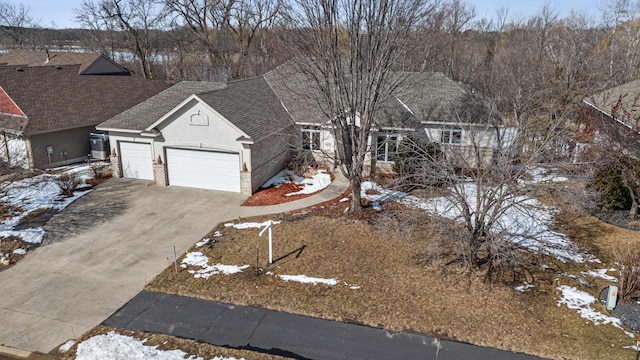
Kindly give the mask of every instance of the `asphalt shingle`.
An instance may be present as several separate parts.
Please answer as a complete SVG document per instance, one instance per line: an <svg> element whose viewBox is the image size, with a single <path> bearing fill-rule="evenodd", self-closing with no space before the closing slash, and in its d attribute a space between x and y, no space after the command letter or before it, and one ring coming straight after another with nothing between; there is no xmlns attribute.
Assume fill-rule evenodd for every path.
<svg viewBox="0 0 640 360"><path fill-rule="evenodd" d="M5 128L30 134L98 124L145 100L168 87L165 82L151 81L139 77L131 76L78 75L79 64L72 66L58 66L26 67L0 66L0 86L25 114L27 119L11 116L0 116L0 124Z"/></svg>

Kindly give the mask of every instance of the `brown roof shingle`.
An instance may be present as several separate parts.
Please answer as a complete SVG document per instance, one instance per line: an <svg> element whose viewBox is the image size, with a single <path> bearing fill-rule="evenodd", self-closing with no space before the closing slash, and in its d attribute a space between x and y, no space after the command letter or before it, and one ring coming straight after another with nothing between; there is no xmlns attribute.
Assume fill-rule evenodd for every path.
<svg viewBox="0 0 640 360"><path fill-rule="evenodd" d="M640 79L639 79L618 86L594 95L585 99L584 102L611 117L623 123L627 126L636 129L640 129Z"/></svg>
<svg viewBox="0 0 640 360"><path fill-rule="evenodd" d="M27 67L46 66L57 66L80 65L78 73L84 73L89 67L100 62L107 63L110 65L111 73L124 74L130 74L127 69L100 53L88 53L70 52L48 51L14 50L10 50L7 54L0 56L0 64L8 66L23 66Z"/></svg>
<svg viewBox="0 0 640 360"><path fill-rule="evenodd" d="M10 66L0 66L0 85L26 115L27 121L19 122L17 117L3 116L0 122L7 129L16 130L31 134L98 124L164 90L169 86L165 83L151 81L135 76L78 75L79 65L53 67L52 66L15 68Z"/></svg>

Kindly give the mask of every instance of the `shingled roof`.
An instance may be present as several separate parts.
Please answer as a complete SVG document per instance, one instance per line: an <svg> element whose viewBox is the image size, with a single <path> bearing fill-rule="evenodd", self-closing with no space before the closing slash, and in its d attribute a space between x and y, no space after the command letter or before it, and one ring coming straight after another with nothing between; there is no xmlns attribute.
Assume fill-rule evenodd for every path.
<svg viewBox="0 0 640 360"><path fill-rule="evenodd" d="M130 75L130 72L124 67L116 63L101 53L91 53L48 51L10 50L7 54L0 56L0 65L19 67L56 66L79 65L78 74L103 74Z"/></svg>
<svg viewBox="0 0 640 360"><path fill-rule="evenodd" d="M51 67L53 66L15 68L11 66L0 66L0 86L27 117L0 114L0 125L5 129L28 134L33 134L71 128L96 125L124 111L169 87L165 83L146 80L140 77L130 76L112 76L78 75L79 65Z"/></svg>
<svg viewBox="0 0 640 360"><path fill-rule="evenodd" d="M382 99L381 107L375 122L378 127L387 128L415 128L421 123L439 122L452 123L500 123L499 117L492 113L490 105L480 94L469 86L455 81L438 72L393 72L389 81L398 84L392 98ZM293 63L287 63L266 74L265 77L288 111L296 122L323 124L329 121L329 111L324 96L313 79Z"/></svg>
<svg viewBox="0 0 640 360"><path fill-rule="evenodd" d="M199 97L244 132L255 141L272 135L276 132L294 124L276 95L269 86L263 77L255 78L228 83L225 89L199 95Z"/></svg>
<svg viewBox="0 0 640 360"><path fill-rule="evenodd" d="M143 131L154 123L193 94L199 94L207 92L226 88L225 83L213 82L205 82L183 81L163 91L143 102L123 112L118 114L99 125L98 128L105 130L122 130Z"/></svg>
<svg viewBox="0 0 640 360"><path fill-rule="evenodd" d="M192 95L196 95L199 99L210 106L255 141L266 137L292 124L289 116L278 99L263 78L254 78L227 83L183 81L142 103L106 121L97 127L102 130L144 131L181 103Z"/></svg>
<svg viewBox="0 0 640 360"><path fill-rule="evenodd" d="M604 113L608 116L624 124L629 127L636 129L640 129L640 79L639 79L618 86L584 99L584 103L589 105Z"/></svg>

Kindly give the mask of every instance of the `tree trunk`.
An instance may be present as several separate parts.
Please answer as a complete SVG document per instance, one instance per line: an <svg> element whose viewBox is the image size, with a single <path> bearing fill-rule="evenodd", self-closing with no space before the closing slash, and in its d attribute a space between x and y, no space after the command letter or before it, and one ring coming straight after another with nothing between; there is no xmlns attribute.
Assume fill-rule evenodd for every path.
<svg viewBox="0 0 640 360"><path fill-rule="evenodd" d="M352 177L349 179L352 191L352 198L351 211L358 212L362 210L361 193L361 182L359 177Z"/></svg>

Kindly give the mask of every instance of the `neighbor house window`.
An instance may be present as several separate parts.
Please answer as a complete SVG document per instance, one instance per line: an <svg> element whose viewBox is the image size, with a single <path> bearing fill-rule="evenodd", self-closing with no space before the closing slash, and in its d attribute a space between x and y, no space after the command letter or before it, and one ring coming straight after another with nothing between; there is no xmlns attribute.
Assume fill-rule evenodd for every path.
<svg viewBox="0 0 640 360"><path fill-rule="evenodd" d="M398 147L398 143L400 139L399 135L395 133L388 132L384 133L379 133L377 137L376 156L377 161L384 161L386 162L393 161L392 156L397 153Z"/></svg>
<svg viewBox="0 0 640 360"><path fill-rule="evenodd" d="M451 127L453 128L447 128L442 130L441 133L441 137L440 142L444 144L461 144L462 134L462 130L461 128L457 128Z"/></svg>
<svg viewBox="0 0 640 360"><path fill-rule="evenodd" d="M306 125L302 127L302 145L303 149L308 150L320 150L320 140L321 130L320 126L314 125Z"/></svg>

